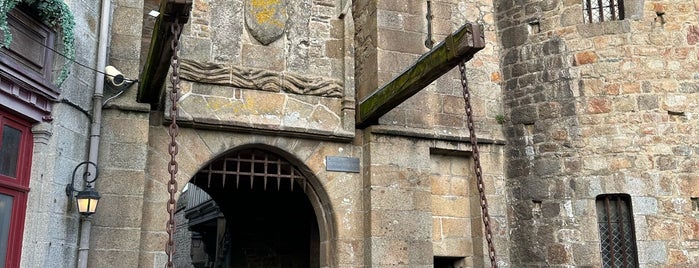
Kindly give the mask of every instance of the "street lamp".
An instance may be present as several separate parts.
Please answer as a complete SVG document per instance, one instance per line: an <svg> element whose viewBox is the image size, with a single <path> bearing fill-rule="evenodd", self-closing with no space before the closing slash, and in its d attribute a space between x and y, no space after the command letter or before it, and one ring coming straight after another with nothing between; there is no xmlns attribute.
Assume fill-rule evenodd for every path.
<svg viewBox="0 0 699 268"><path fill-rule="evenodd" d="M77 208L79 213L84 216L89 216L95 213L100 197L99 193L92 187L92 183L97 179L98 175L97 164L87 161L77 165L73 172L71 183L66 186L66 194L69 198L70 201L73 197L73 193L78 192L75 196L77 203ZM75 176L78 169L84 165L90 165L94 166L95 172L94 178L90 179L90 175L89 166L87 166L83 174L82 178L85 183L85 188L81 191L77 191L74 187Z"/></svg>

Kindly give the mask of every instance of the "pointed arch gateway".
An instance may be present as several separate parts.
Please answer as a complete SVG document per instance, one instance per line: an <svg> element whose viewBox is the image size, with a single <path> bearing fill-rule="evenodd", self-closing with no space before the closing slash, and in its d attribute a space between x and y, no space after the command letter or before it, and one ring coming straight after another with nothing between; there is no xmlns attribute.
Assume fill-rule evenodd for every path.
<svg viewBox="0 0 699 268"><path fill-rule="evenodd" d="M236 148L213 160L197 172L190 180L190 186L186 193L187 203L182 205L188 228L191 232L191 256L194 267L329 267L332 254L331 242L333 235L331 214L327 195L318 181L306 166L291 155L279 149L262 145L249 145Z"/></svg>

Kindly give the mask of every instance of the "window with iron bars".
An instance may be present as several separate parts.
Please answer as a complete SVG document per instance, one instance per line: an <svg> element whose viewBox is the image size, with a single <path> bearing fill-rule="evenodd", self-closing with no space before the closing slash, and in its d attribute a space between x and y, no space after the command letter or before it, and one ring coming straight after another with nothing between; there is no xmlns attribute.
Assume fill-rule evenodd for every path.
<svg viewBox="0 0 699 268"><path fill-rule="evenodd" d="M585 23L593 23L607 21L620 20L624 19L624 0L583 0L583 15Z"/></svg>
<svg viewBox="0 0 699 268"><path fill-rule="evenodd" d="M607 195L601 195L596 198L596 204L601 251L602 263L602 267L607 268L625 268L638 267L638 262L636 242L634 224L630 196L625 194L609 194Z"/></svg>

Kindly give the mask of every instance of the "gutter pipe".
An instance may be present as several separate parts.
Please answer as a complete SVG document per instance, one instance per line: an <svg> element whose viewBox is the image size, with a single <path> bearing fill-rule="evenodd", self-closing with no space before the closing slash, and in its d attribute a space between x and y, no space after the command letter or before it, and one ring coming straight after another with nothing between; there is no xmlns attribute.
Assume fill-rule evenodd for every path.
<svg viewBox="0 0 699 268"><path fill-rule="evenodd" d="M92 119L90 133L88 161L94 163L97 168L101 132L102 104L105 77L104 75L107 57L107 48L110 22L111 18L110 8L111 0L101 0L101 19L98 40L98 45L96 69L100 71L96 73L95 82L95 88L92 99ZM80 238L78 252L78 268L88 268L88 258L91 228L92 223L90 217L81 217L81 225ZM88 169L91 176L96 176L92 174L97 174L95 170L90 170L89 169L93 166L88 164Z"/></svg>

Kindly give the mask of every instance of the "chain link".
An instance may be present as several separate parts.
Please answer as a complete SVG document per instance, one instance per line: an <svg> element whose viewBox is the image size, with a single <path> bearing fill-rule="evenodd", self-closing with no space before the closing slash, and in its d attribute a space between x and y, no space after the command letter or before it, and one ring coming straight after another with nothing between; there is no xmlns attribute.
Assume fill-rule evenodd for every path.
<svg viewBox="0 0 699 268"><path fill-rule="evenodd" d="M474 166L477 183L477 187L479 192L483 223L486 231L485 237L487 242L490 261L493 268L497 268L496 253L493 243L493 239L488 208L488 204L485 192L482 174L479 151L475 131L472 108L470 101L470 94L468 90L468 81L466 75L465 61L459 64L459 69L461 77L461 82L463 90L463 94L465 101L465 107L467 118L467 124L469 131L473 154Z"/></svg>
<svg viewBox="0 0 699 268"><path fill-rule="evenodd" d="M175 195L178 188L176 178L178 170L178 164L175 157L178 153L178 145L176 141L179 131L177 123L178 111L177 103L180 79L179 74L179 66L180 64L178 56L179 46L179 38L181 29L177 18L171 26L171 31L173 38L171 45L172 53L171 63L172 73L170 78L171 86L170 96L171 106L170 115L171 123L169 127L169 133L171 140L168 149L171 158L168 166L168 170L170 174L170 178L168 184L169 199L167 203L167 210L169 218L166 224L168 236L166 244L166 252L168 259L166 266L168 268L174 267L173 260L173 256L175 251L175 247L173 237L175 230L175 221L174 216L176 208L176 202Z"/></svg>

